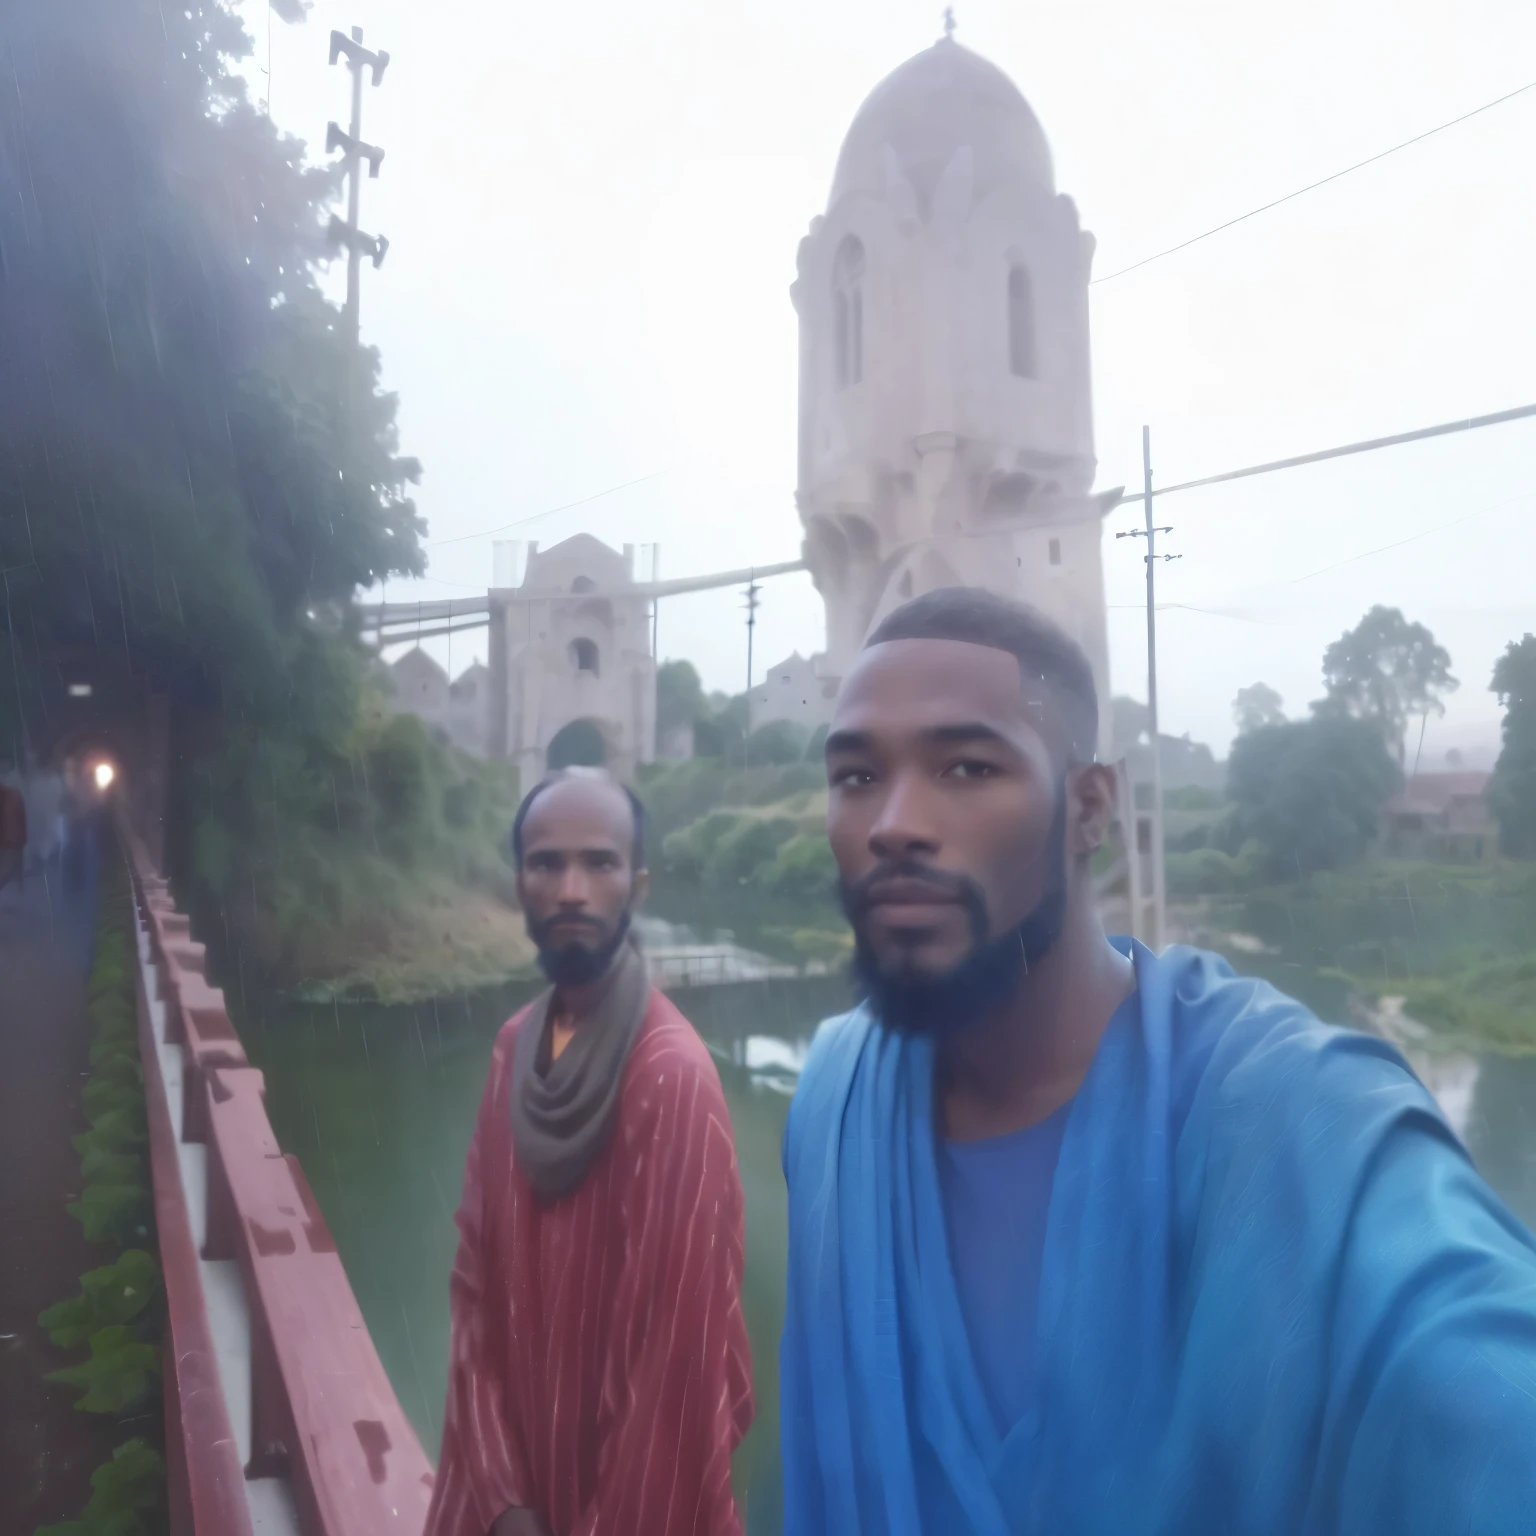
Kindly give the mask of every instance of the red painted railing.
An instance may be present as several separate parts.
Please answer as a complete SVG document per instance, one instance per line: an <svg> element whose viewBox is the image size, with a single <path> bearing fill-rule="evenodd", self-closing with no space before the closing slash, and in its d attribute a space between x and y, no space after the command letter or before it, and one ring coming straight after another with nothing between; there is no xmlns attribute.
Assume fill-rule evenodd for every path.
<svg viewBox="0 0 1536 1536"><path fill-rule="evenodd" d="M137 834L120 822L141 925L139 1012L157 1218L168 1313L165 1353L165 1402L173 1536L253 1536L249 1479L279 1479L289 1492L274 1503L303 1536L419 1536L433 1485L429 1463L386 1378L322 1214L296 1159L282 1154L266 1115L262 1074L250 1066L218 989L207 983L204 946L195 942ZM233 1404L226 1393L247 1374L221 1371L203 1261L237 1260L249 1326L249 1404ZM206 1146L206 1208L197 1209L177 1142L177 1123L182 1141ZM174 1072L162 1071L161 1045L180 1047L180 1099L173 1106ZM237 1416L250 1422L251 1459L242 1466L233 1425ZM200 1255L193 1234L207 1233Z"/></svg>

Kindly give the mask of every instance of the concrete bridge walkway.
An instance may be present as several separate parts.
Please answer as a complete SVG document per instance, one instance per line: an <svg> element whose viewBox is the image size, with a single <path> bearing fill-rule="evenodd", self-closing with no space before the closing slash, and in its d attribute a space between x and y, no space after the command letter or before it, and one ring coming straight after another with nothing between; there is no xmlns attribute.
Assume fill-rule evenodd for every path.
<svg viewBox="0 0 1536 1536"><path fill-rule="evenodd" d="M79 1193L79 1162L69 1138L85 1127L79 1096L89 1069L84 989L94 929L98 856L94 840L80 830L81 851L68 870L57 856L28 875L23 891L13 884L0 891L0 1536L31 1536L37 1526L77 1516L90 1494L89 1475L120 1443L148 1426L125 1427L75 1411L71 1390L45 1382L45 1374L68 1363L37 1324L40 1311L77 1291L81 1273L107 1260L85 1237L64 1206Z"/></svg>

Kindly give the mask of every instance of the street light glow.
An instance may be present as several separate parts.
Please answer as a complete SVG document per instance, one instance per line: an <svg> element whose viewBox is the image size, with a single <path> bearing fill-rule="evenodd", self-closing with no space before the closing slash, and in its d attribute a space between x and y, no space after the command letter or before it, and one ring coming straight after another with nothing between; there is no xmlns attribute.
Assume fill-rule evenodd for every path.
<svg viewBox="0 0 1536 1536"><path fill-rule="evenodd" d="M101 762L96 765L94 772L95 783L99 790L106 790L111 784L115 776L115 771L112 765L106 762Z"/></svg>

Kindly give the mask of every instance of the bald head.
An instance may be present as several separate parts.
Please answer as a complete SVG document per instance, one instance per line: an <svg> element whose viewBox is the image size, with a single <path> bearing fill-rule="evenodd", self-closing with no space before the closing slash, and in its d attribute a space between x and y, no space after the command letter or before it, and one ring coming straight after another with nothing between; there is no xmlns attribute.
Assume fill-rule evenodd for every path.
<svg viewBox="0 0 1536 1536"><path fill-rule="evenodd" d="M593 982L606 972L629 930L632 912L645 893L648 878L644 866L644 812L636 796L605 773L567 770L538 784L521 803L512 832L519 896L529 934L538 949L541 966L557 986Z"/></svg>
<svg viewBox="0 0 1536 1536"><path fill-rule="evenodd" d="M635 793L601 768L567 768L550 773L530 790L519 806L511 830L511 844L515 865L521 869L528 839L528 827L536 809L557 811L563 806L580 814L590 810L601 816L618 816L629 851L629 862L636 870L645 867L647 818L644 806Z"/></svg>

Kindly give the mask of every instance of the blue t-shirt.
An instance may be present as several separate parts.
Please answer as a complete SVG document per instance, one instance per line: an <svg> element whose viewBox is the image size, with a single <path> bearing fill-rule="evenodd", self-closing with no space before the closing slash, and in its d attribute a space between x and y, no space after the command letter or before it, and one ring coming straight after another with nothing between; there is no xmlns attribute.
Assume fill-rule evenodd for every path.
<svg viewBox="0 0 1536 1536"><path fill-rule="evenodd" d="M1070 1102L1038 1124L1016 1132L972 1142L939 1139L937 1162L954 1275L975 1364L1004 1436L1030 1406L1035 1387L1039 1280L1051 1190Z"/></svg>

